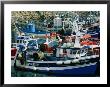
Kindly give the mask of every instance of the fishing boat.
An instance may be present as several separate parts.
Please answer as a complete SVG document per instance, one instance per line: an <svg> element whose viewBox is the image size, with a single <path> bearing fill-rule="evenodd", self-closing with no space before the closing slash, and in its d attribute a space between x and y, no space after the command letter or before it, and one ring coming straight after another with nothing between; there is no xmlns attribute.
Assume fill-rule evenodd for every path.
<svg viewBox="0 0 110 87"><path fill-rule="evenodd" d="M51 55L51 54L46 57L40 58L42 59L34 60L34 58L30 56L31 57L26 57L28 58L24 60L27 60L23 62L26 62L22 64L19 59L16 59L16 67L24 70L43 72L48 72L53 74L66 75L72 76L77 75L95 75L96 71L97 71L99 59L99 55L97 55L87 56L86 54L80 55L77 53L79 51L76 51L76 53L76 56L70 57L64 57L64 54L62 57L62 55L58 57L52 56ZM73 54L74 55L75 51ZM30 55L32 54L31 52ZM71 55L72 56L72 53Z"/></svg>
<svg viewBox="0 0 110 87"><path fill-rule="evenodd" d="M86 76L95 75L97 71L97 70L99 67L99 52L98 54L94 54L89 52L88 48L80 47L76 46L78 47L71 47L67 48L63 47L58 47L57 46L55 55L52 53L46 53L41 51L27 50L21 53L23 54L21 58L18 55L16 58L15 66L17 69L21 69L30 71L46 73L51 73L52 75L56 74L54 75L67 76L84 76L88 75ZM75 42L77 46L78 44L78 37L76 41Z"/></svg>

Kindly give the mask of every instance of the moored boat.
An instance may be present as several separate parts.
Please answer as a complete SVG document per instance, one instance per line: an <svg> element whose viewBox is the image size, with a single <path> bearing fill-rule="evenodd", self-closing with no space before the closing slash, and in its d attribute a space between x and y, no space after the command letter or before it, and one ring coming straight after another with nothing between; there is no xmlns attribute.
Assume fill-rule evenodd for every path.
<svg viewBox="0 0 110 87"><path fill-rule="evenodd" d="M80 75L78 76L83 75L81 76L86 75L95 75L95 74L97 70L99 59L99 55L88 55L87 57L87 52L86 52L83 50L83 52L82 52L82 51L79 47L79 50L78 48L74 49L76 48L72 48L72 55L70 52L71 56L72 57L68 56L69 57L65 56L67 57L59 56L52 56L52 54L46 56L40 59L40 57L39 59L35 60L34 59L32 55L33 54L31 51L31 53L27 51L26 50L27 54L26 55L25 58L26 56L24 63L22 64L20 59L18 58L17 57L15 64L16 62L16 68L23 69L23 70L27 70L37 72L45 72L43 73L47 72L53 74L71 76L75 76L76 74L76 76ZM39 56L39 54L38 54L37 59ZM84 53L83 53L84 51L86 53ZM27 53L28 54L29 54L28 56ZM79 53L81 54L78 54ZM75 56L72 56L73 55Z"/></svg>

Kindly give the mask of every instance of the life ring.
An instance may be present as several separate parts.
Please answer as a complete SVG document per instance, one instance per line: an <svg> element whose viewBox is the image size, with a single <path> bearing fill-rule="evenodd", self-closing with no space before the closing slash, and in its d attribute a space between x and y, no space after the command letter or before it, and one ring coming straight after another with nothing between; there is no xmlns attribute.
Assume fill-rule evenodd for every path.
<svg viewBox="0 0 110 87"><path fill-rule="evenodd" d="M63 64L63 61L58 61L55 63L59 65Z"/></svg>
<svg viewBox="0 0 110 87"><path fill-rule="evenodd" d="M65 63L63 64L71 64L71 60L67 60L63 62Z"/></svg>
<svg viewBox="0 0 110 87"><path fill-rule="evenodd" d="M73 62L71 63L79 63L79 59L75 59L71 61Z"/></svg>

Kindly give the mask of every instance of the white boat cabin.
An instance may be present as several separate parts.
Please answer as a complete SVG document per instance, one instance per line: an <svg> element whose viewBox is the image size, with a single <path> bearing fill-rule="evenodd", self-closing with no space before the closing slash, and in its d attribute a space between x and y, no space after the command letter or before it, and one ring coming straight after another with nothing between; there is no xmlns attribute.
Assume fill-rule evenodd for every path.
<svg viewBox="0 0 110 87"><path fill-rule="evenodd" d="M87 49L75 48L64 48L58 47L60 48L56 48L56 57L65 57L74 58L78 58L82 56L85 56L87 53Z"/></svg>
<svg viewBox="0 0 110 87"><path fill-rule="evenodd" d="M17 39L16 43L17 41L17 45L26 45L27 47L28 41L32 38L28 36L18 36Z"/></svg>

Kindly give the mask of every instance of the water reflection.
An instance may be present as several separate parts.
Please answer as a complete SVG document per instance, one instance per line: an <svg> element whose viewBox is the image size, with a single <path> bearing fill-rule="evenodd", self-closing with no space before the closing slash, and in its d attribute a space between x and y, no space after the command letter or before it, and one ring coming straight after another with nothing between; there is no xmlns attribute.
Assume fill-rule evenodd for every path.
<svg viewBox="0 0 110 87"><path fill-rule="evenodd" d="M15 70L14 67L11 67L11 76L14 77L48 77L52 75L49 75L36 72L32 72L24 71ZM52 77L54 77L53 75Z"/></svg>

